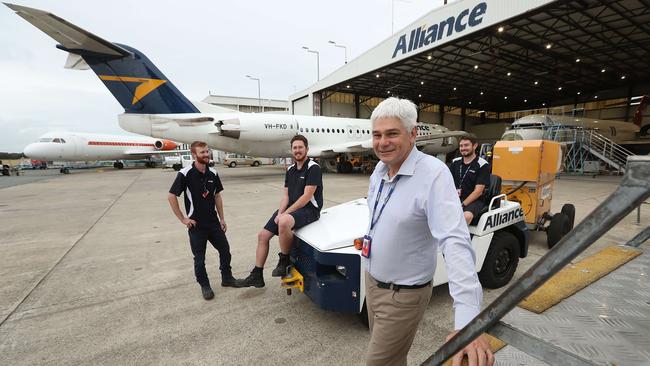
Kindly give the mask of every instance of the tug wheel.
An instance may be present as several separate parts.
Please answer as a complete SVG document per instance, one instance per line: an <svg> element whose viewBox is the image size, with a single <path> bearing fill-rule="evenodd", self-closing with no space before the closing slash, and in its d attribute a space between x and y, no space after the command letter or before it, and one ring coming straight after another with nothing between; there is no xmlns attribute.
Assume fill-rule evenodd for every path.
<svg viewBox="0 0 650 366"><path fill-rule="evenodd" d="M483 286L489 288L500 288L507 284L512 278L516 270L518 264L520 252L519 242L513 234L507 231L500 230L495 232L481 269L478 275L480 281Z"/></svg>
<svg viewBox="0 0 650 366"><path fill-rule="evenodd" d="M549 250L558 243L571 229L569 218L565 213L561 212L552 216L551 221L548 227L547 234L547 243Z"/></svg>
<svg viewBox="0 0 650 366"><path fill-rule="evenodd" d="M570 230L573 229L574 225L575 215L575 206L572 204L564 204L562 207L561 212L568 216L569 222Z"/></svg>
<svg viewBox="0 0 650 366"><path fill-rule="evenodd" d="M361 312L358 315L359 319L363 325L367 328L369 328L369 322L368 318L367 305L365 299L363 305Z"/></svg>

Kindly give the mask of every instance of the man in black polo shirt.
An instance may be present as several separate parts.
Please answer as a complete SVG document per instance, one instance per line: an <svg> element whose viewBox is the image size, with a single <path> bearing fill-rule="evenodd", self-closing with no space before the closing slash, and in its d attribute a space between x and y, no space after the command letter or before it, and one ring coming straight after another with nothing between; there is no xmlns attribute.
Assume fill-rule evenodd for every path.
<svg viewBox="0 0 650 366"><path fill-rule="evenodd" d="M461 156L453 160L450 166L450 170L452 174L459 198L462 204L465 219L468 225L474 217L478 215L485 205L481 198L486 186L490 184L490 167L488 162L484 159L476 155L476 150L478 145L476 139L472 136L462 136L459 142L459 149Z"/></svg>
<svg viewBox="0 0 650 366"><path fill-rule="evenodd" d="M258 234L258 244L256 252L256 264L250 275L245 279L238 281L238 285L244 287L249 286L264 287L263 268L269 252L269 241L274 235L278 235L280 247L279 261L271 275L275 277L281 277L287 275L286 270L290 263L289 255L293 241L293 230L300 228L319 219L323 201L322 173L319 165L307 157L308 147L308 140L303 135L296 135L291 140L291 150L294 163L286 172L284 193L279 208L272 216L265 226Z"/></svg>
<svg viewBox="0 0 650 366"><path fill-rule="evenodd" d="M200 285L204 299L209 300L214 297L205 267L205 255L208 240L219 253L222 281L221 286L236 287L236 280L232 275L230 263L231 257L229 246L225 233L227 229L223 208L223 204L220 192L224 189L218 176L207 167L211 155L206 142L196 141L191 145L191 150L194 161L191 166L181 169L171 187L167 197L173 212L183 225L187 226L191 249L194 256L194 268L196 279ZM180 210L177 198L183 191L187 218Z"/></svg>

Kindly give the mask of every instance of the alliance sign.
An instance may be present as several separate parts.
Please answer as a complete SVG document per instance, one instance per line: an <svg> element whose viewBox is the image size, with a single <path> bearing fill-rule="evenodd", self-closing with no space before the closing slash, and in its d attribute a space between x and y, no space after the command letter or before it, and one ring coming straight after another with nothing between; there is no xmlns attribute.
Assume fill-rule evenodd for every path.
<svg viewBox="0 0 650 366"><path fill-rule="evenodd" d="M395 47L392 57L393 59L398 55L404 55L417 49L431 44L442 39L444 37L450 37L454 32L459 33L464 31L468 28L474 27L480 24L487 10L487 2L481 2L472 9L467 8L462 11L456 16L452 16L442 21L427 28L426 24L400 36Z"/></svg>

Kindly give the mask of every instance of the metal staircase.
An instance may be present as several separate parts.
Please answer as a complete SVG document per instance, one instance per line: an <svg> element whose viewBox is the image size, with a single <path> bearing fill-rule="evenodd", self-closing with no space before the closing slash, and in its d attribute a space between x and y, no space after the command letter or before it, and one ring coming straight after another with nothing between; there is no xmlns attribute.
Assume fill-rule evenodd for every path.
<svg viewBox="0 0 650 366"><path fill-rule="evenodd" d="M548 138L554 140L563 144L567 147L565 155L565 167L567 172L571 172L584 173L586 163L594 158L598 159L620 174L625 171L626 162L628 157L634 155L633 153L592 129L574 126L554 125L548 131L549 135Z"/></svg>

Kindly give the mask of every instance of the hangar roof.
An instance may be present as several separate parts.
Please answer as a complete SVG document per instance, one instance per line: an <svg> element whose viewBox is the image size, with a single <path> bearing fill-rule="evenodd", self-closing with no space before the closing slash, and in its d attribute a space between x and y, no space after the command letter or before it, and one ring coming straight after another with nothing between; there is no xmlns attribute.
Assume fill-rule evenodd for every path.
<svg viewBox="0 0 650 366"><path fill-rule="evenodd" d="M294 94L289 100L296 100L309 93L321 92L325 98L329 93L341 92L380 97L397 95L420 102L494 111L512 111L592 101L596 98L616 98L648 93L650 82L650 0L489 0L462 0L434 10L301 93Z"/></svg>

